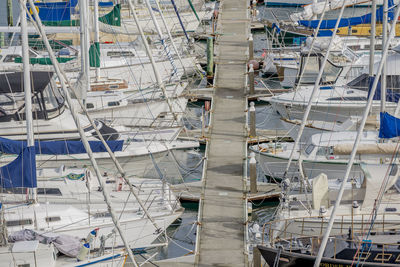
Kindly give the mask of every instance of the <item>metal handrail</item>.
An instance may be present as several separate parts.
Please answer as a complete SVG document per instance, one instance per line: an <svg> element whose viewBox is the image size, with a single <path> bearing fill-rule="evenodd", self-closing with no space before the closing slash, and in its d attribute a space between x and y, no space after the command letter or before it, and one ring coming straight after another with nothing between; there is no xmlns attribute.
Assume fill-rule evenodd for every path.
<svg viewBox="0 0 400 267"><path fill-rule="evenodd" d="M323 216L310 216L300 217L270 221L263 224L262 231L262 244L264 244L265 238L267 235L271 244L275 242L273 234L276 231L280 232L284 239L289 235L287 234L294 235L297 237L305 237L308 235L304 235L305 221L315 219L320 219L320 226L319 231L321 236L323 234L324 224L326 224L330 216L327 215ZM357 214L353 215L349 214L343 215L338 215L337 221L340 225L340 233L343 234L343 230L348 230L343 228L344 222L354 222L354 217L361 217L361 230L354 229L351 231L356 232L364 232L364 227L369 225L371 220L371 213L365 213L363 214ZM294 221L301 222L301 231L298 233L294 233L287 231L287 227ZM374 232L381 230L383 233L385 230L385 223L393 222L395 221L387 221L384 213L377 215L383 218L377 222L382 225L379 227L374 227ZM274 229L274 225L278 224L284 223L284 227L281 229ZM395 227L391 226L390 229L400 229L400 224ZM400 213L390 213L391 215L398 216L400 215ZM318 223L318 220L313 221L314 224ZM358 218L356 222L360 221ZM388 230L387 225L386 226L386 230Z"/></svg>

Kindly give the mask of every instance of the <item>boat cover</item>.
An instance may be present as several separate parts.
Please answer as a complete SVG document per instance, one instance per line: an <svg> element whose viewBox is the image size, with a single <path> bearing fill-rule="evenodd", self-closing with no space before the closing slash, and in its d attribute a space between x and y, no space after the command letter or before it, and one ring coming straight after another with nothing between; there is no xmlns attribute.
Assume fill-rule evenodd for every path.
<svg viewBox="0 0 400 267"><path fill-rule="evenodd" d="M81 242L78 237L62 234L56 234L52 233L42 234L30 229L23 230L11 233L8 237L9 242L28 241L38 240L41 244L48 244L52 243L56 247L58 251L67 256L76 258L78 254L81 247Z"/></svg>
<svg viewBox="0 0 400 267"><path fill-rule="evenodd" d="M37 187L36 166L35 155L38 154L59 155L76 154L87 153L81 141L35 141L35 147L28 147L26 141L16 141L0 137L0 152L7 154L15 154L19 156L16 159L4 166L0 168L0 187L7 188L14 188L18 187L33 188ZM89 141L89 144L93 152L108 152L101 141ZM115 141L106 141L112 152L121 151L123 146L123 140L119 140Z"/></svg>
<svg viewBox="0 0 400 267"><path fill-rule="evenodd" d="M400 136L400 119L395 117L391 115L386 112L381 112L380 115L380 122L379 137L382 138L391 138L395 137ZM398 150L397 148L394 153Z"/></svg>

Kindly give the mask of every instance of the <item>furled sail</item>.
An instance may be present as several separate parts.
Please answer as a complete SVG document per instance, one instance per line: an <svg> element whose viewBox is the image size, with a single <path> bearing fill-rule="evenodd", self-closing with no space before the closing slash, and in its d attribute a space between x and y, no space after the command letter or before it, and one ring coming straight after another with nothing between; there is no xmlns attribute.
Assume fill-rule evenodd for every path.
<svg viewBox="0 0 400 267"><path fill-rule="evenodd" d="M358 155L367 154L372 154L393 155L397 151L399 147L398 147L397 143L373 143L369 144L361 144L358 146L357 153ZM354 145L353 143L341 143L343 144L338 144L334 146L333 147L333 154L336 155L350 155L353 149Z"/></svg>

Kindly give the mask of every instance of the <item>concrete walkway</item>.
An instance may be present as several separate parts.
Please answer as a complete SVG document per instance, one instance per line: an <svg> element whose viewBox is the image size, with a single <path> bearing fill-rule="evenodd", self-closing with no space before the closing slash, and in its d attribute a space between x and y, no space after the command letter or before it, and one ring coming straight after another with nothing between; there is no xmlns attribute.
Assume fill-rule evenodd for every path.
<svg viewBox="0 0 400 267"><path fill-rule="evenodd" d="M246 91L246 66L248 59L248 39L250 28L249 10L248 9L249 1L241 0L221 0L215 47L215 51L217 55L215 59L216 65L214 84L215 89L213 94L211 127L208 151L207 170L204 177L204 185L200 207L200 227L198 245L198 253L195 264L199 266L247 266L248 264L245 238L247 217L246 184L244 179L247 131L245 127L246 123L246 115L245 111L247 106Z"/></svg>

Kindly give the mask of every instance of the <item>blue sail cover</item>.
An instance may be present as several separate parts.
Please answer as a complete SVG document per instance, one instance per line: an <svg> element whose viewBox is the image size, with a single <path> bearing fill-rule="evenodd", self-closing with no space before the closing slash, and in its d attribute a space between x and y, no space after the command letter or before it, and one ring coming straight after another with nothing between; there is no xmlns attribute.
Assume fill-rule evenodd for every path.
<svg viewBox="0 0 400 267"><path fill-rule="evenodd" d="M386 90L386 101L389 102L393 102L397 103L399 101L400 97L400 95L399 90L396 90L396 91L387 87ZM381 100L381 77L378 82L377 87L375 93L373 97L373 100ZM369 82L368 97L369 97L372 87L374 81L374 77L369 77Z"/></svg>
<svg viewBox="0 0 400 267"><path fill-rule="evenodd" d="M0 137L0 152L7 154L15 154L19 156L16 159L7 165L0 168L0 187L6 188L23 187L32 188L37 186L36 177L36 166L35 155L39 154L58 155L87 153L81 141L35 141L35 147L27 147L26 141L16 141ZM101 141L88 141L93 152L108 152ZM113 152L122 150L123 144L123 140L117 141L107 141L108 145Z"/></svg>
<svg viewBox="0 0 400 267"><path fill-rule="evenodd" d="M66 141L35 141L35 147L37 154L58 155L73 154L77 154L86 153L86 150L83 145L82 141ZM8 154L20 154L23 149L27 146L26 141L17 141L4 138L0 137L0 152ZM89 141L90 146L93 152L108 152L104 146L101 141ZM116 141L106 141L112 152L121 151L123 146L123 140Z"/></svg>
<svg viewBox="0 0 400 267"><path fill-rule="evenodd" d="M76 5L78 0L70 0L66 2L44 2L34 3L40 17L41 21L58 21L71 20L71 14L75 8ZM30 10L30 6L31 5L27 4L28 11L29 9L32 15L32 11Z"/></svg>
<svg viewBox="0 0 400 267"><path fill-rule="evenodd" d="M346 18L342 18L339 23L339 27L345 27L357 25L362 24L371 24L371 13L365 15L357 17ZM303 26L315 29L317 28L320 20L299 20L298 23ZM336 19L331 19L329 20L324 20L321 22L320 29L334 29L337 21ZM388 21L391 21L394 17L394 7L393 0L388 0L388 9L389 7L388 16ZM383 5L376 12L376 22L382 22L383 18Z"/></svg>
<svg viewBox="0 0 400 267"><path fill-rule="evenodd" d="M395 137L400 136L400 119L393 116L392 116L386 112L382 113L381 111L380 116L380 122L379 137L382 138L391 138Z"/></svg>
<svg viewBox="0 0 400 267"><path fill-rule="evenodd" d="M35 152L35 147L24 147L21 151L16 159L8 164L0 168L0 187L5 188L14 188L18 187L33 188L37 187L36 167Z"/></svg>

